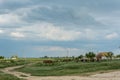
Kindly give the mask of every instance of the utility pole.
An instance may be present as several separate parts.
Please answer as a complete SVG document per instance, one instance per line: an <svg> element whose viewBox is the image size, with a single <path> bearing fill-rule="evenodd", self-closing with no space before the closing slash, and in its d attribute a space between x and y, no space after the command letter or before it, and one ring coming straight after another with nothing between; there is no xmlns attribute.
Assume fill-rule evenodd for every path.
<svg viewBox="0 0 120 80"><path fill-rule="evenodd" d="M66 58L68 58L68 56L69 52L67 48L67 53Z"/></svg>
<svg viewBox="0 0 120 80"><path fill-rule="evenodd" d="M70 48L67 48L67 59L69 56L70 52Z"/></svg>

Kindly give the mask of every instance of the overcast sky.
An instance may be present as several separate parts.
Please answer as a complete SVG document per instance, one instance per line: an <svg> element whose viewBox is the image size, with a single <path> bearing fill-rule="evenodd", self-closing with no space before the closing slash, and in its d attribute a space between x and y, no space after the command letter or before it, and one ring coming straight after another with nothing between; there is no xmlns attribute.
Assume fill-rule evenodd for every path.
<svg viewBox="0 0 120 80"><path fill-rule="evenodd" d="M23 57L30 57L51 56L65 56L67 55L67 51L69 51L69 56L77 56L81 54L84 54L89 51L99 52L104 51L111 51L115 53L115 54L119 54L120 52L119 45L120 47L120 0L0 0L0 55L8 57L13 55L17 55Z"/></svg>

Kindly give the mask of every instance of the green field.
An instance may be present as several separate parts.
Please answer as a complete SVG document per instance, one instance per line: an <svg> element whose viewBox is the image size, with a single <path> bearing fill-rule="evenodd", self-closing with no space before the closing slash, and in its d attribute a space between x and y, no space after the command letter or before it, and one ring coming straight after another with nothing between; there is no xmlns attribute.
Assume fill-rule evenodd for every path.
<svg viewBox="0 0 120 80"><path fill-rule="evenodd" d="M29 63L24 60L0 60L0 69L12 66L23 65ZM0 80L22 80L24 79L20 79L12 75L6 74L0 71Z"/></svg>
<svg viewBox="0 0 120 80"><path fill-rule="evenodd" d="M23 80L25 79L20 79L12 75L6 74L2 72L0 72L0 80Z"/></svg>
<svg viewBox="0 0 120 80"><path fill-rule="evenodd" d="M7 67L13 66L24 65L24 67L17 69L15 70L22 72L29 73L33 76L71 76L71 75L75 76L80 75L78 76L82 75L80 76L86 76L97 73L102 73L110 71L119 70L120 70L120 60L109 60L97 62L96 61L94 62L86 61L88 62L80 62L82 61L77 62L73 61L67 62L62 62L62 61L51 63L53 64L50 64L46 63L48 64L43 63L43 60L50 60L55 61L59 59L53 58L28 58L26 59L10 60L1 60L0 63L0 69ZM6 74L2 72L0 72L0 80L22 80L24 79L20 79L12 75ZM62 60L64 60L64 58L59 58ZM30 65L27 65L28 64Z"/></svg>
<svg viewBox="0 0 120 80"><path fill-rule="evenodd" d="M12 66L23 65L28 63L28 61L22 60L0 60L0 68L3 68Z"/></svg>
<svg viewBox="0 0 120 80"><path fill-rule="evenodd" d="M16 70L27 73L31 73L31 75L38 76L58 76L73 75L87 75L92 74L98 72L102 73L105 72L112 70L119 70L120 68L120 61L118 60L111 60L113 61L109 61L93 62L77 62L79 63L73 62L66 62L68 63L64 62L57 63L51 64L44 64L40 62L32 65L27 66L27 65L22 68Z"/></svg>

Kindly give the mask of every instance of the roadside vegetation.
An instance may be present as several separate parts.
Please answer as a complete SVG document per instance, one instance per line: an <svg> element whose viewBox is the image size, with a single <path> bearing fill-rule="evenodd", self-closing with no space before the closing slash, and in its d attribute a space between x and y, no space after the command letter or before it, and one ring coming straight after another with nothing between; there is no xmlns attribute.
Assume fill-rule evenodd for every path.
<svg viewBox="0 0 120 80"><path fill-rule="evenodd" d="M21 79L9 74L6 74L2 72L0 72L0 80L23 80L25 79Z"/></svg>
<svg viewBox="0 0 120 80"><path fill-rule="evenodd" d="M112 70L120 70L120 61L118 60L113 60L109 61L107 60L103 60L105 61L97 62L76 62L72 61L68 62L57 62L52 64L48 64L42 63L41 62L31 65L27 66L27 65L19 69L16 69L21 72L29 73L34 76L64 76L69 75L67 76L72 75L83 75L81 76L85 75L84 76L86 75L90 75L94 73L99 72L101 73L106 72Z"/></svg>
<svg viewBox="0 0 120 80"><path fill-rule="evenodd" d="M25 65L24 67L17 69L18 71L22 72L29 73L34 76L57 76L74 75L88 75L98 72L102 72L100 73L106 72L112 70L120 70L120 63L119 59L115 59L119 57L120 56L116 56L116 58L112 52L103 52L96 55L94 52L89 52L84 55L81 55L77 57L66 57L62 58L60 57L54 58L50 58L46 56L43 58L40 59L42 60L34 64L27 66L29 65ZM102 59L102 57L105 57L105 59Z"/></svg>
<svg viewBox="0 0 120 80"><path fill-rule="evenodd" d="M23 59L14 59L16 60L10 59L5 59L4 56L0 56L0 69L2 69L8 67L22 65L24 65L28 63L28 61L26 61ZM0 71L0 80L24 80L19 78L18 78L12 75L3 73L4 72Z"/></svg>
<svg viewBox="0 0 120 80"><path fill-rule="evenodd" d="M29 63L24 60L18 60L20 59L16 60L0 60L0 68L2 68L14 66L28 64L26 63Z"/></svg>
<svg viewBox="0 0 120 80"><path fill-rule="evenodd" d="M77 75L86 76L93 74L97 72L103 73L109 71L116 70L120 70L120 63L119 59L120 57L119 55L113 56L115 55L111 52L104 52L97 54L96 54L93 52L89 52L84 55L82 55L75 57L74 56L70 57L49 57L47 56L39 58L19 58L15 56L12 56L12 59L4 59L4 57L1 57L0 62L0 67L1 69L7 67L15 66L20 65L24 65L24 66L18 69L15 70L26 73L30 73L33 76L62 76ZM1 72L0 75L5 75L7 76L3 76L6 78L10 76L12 77L10 78L14 78L16 77L6 74L5 74ZM20 80L18 79L6 79L9 80ZM1 80L7 80L5 79L0 79Z"/></svg>

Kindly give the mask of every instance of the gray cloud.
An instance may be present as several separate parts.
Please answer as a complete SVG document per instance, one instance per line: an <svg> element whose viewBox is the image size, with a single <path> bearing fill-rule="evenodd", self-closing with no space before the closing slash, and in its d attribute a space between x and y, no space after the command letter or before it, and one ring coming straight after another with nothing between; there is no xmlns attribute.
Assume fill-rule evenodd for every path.
<svg viewBox="0 0 120 80"><path fill-rule="evenodd" d="M76 27L80 28L78 27L82 28L79 26L86 27L101 26L102 24L94 19L94 17L93 17L86 12L83 12L83 10L79 10L77 11L73 9L61 7L53 6L33 6L29 8L28 7L28 11L26 10L27 8L19 13L20 12L16 12L20 15L23 16L22 18L25 22L30 23L41 22L41 21L52 23L56 25L67 27ZM24 13L21 13L22 12Z"/></svg>
<svg viewBox="0 0 120 80"><path fill-rule="evenodd" d="M14 44L16 45L11 49L11 47L9 51L13 50L14 52L14 48L21 48L19 49L25 48L28 46L34 47L39 46L43 47L44 46L53 47L57 46L63 48L69 48L84 49L89 50L87 49L93 48L99 50L111 50L115 49L116 46L119 46L119 41L120 27L119 29L120 23L119 14L120 12L119 7L120 1L118 0L109 0L111 1L105 0L101 0L97 1L93 0L43 0L0 0L0 39L3 41L0 43L2 46L4 45L3 51L4 53L7 47L4 44L8 44L9 47ZM30 48L25 51L31 52L32 56L33 55L31 50L33 50ZM23 45L18 45L24 43L28 42L27 44ZM16 41L15 43L11 43L11 41ZM21 38L26 38L24 39L19 39ZM17 50L20 52L18 49L15 50ZM40 52L35 52L38 53ZM45 53L48 54L50 53ZM6 42L7 39L7 43Z"/></svg>

